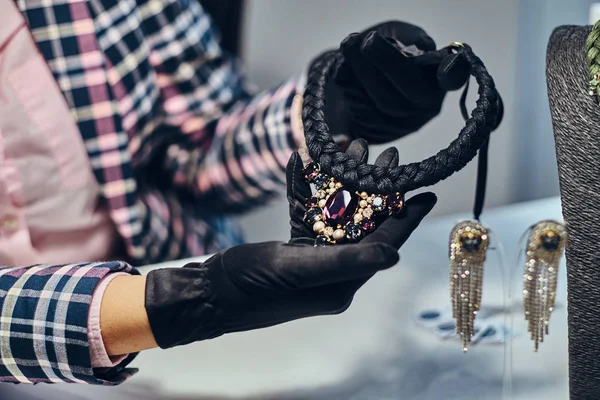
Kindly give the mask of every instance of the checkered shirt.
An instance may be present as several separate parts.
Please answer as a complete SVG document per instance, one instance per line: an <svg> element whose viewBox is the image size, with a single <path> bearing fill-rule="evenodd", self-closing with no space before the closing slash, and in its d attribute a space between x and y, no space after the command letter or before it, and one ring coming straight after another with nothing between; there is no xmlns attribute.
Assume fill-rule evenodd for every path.
<svg viewBox="0 0 600 400"><path fill-rule="evenodd" d="M282 190L285 165L295 146L290 125L290 106L299 84L292 80L271 91L258 93L246 83L237 60L222 51L210 20L196 0L16 0L37 44L68 104L84 140L94 173L102 189L102 197L123 241L128 259L124 262L0 269L0 381L19 383L63 382L114 385L122 382L136 370L126 368L135 354L115 368L92 371L87 334L87 321L92 295L100 280L109 273L120 271L138 274L131 266L211 253L243 241L238 228L227 216L263 204Z"/></svg>
<svg viewBox="0 0 600 400"><path fill-rule="evenodd" d="M0 381L16 383L84 383L104 385L114 385L122 382L137 370L124 368L136 355L131 356L116 368L100 370L92 370L87 330L88 312L94 290L101 279L109 273L118 271L139 274L126 263L112 262L93 264L79 264L56 266L39 265L26 268L10 268L0 269Z"/></svg>
<svg viewBox="0 0 600 400"><path fill-rule="evenodd" d="M134 265L151 263L212 253L241 242L242 238L236 225L228 215L261 205L282 191L285 166L295 146L290 125L290 107L297 88L295 81L290 81L271 91L258 93L247 83L237 60L221 50L211 19L195 0L16 0L34 37L71 109L85 143L96 178L101 185L103 198L125 244L127 254Z"/></svg>

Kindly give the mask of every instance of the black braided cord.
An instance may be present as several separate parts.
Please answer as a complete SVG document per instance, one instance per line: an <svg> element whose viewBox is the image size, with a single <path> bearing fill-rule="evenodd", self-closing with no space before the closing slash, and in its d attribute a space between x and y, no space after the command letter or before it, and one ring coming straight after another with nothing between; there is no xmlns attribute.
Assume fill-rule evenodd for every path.
<svg viewBox="0 0 600 400"><path fill-rule="evenodd" d="M485 146L491 133L498 125L503 106L493 80L483 63L472 51L468 44L458 49L470 67L470 75L474 77L478 85L479 97L474 108L457 138L450 143L449 147L422 161L396 167L381 167L359 162L348 156L334 141L325 120L325 84L332 68L343 61L343 56L338 52L327 53L314 63L310 69L304 94L302 117L303 121L307 148L312 159L320 165L321 170L346 185L361 191L385 195L397 192L403 193L436 184L462 169L475 157L480 149Z"/></svg>

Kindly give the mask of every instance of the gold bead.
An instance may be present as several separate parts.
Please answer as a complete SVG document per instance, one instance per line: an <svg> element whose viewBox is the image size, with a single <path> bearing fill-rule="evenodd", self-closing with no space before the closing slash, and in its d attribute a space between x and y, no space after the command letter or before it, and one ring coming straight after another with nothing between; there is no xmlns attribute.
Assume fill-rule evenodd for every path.
<svg viewBox="0 0 600 400"><path fill-rule="evenodd" d="M360 207L363 208L367 207L368 204L366 200L361 200L359 203Z"/></svg>
<svg viewBox="0 0 600 400"><path fill-rule="evenodd" d="M336 229L333 234L333 238L336 240L340 240L344 238L345 234L344 230L340 229Z"/></svg>
<svg viewBox="0 0 600 400"><path fill-rule="evenodd" d="M329 184L329 188L334 189L335 188L335 184L336 183L332 182Z"/></svg>
<svg viewBox="0 0 600 400"><path fill-rule="evenodd" d="M362 215L357 213L357 214L354 215L354 220L356 223L360 222L363 218L363 216Z"/></svg>
<svg viewBox="0 0 600 400"><path fill-rule="evenodd" d="M323 200L320 200L318 204L320 208L324 208L326 204L326 200L325 199L321 199Z"/></svg>
<svg viewBox="0 0 600 400"><path fill-rule="evenodd" d="M360 195L360 196L362 199L366 199L368 196L369 195L365 192L362 192Z"/></svg>
<svg viewBox="0 0 600 400"><path fill-rule="evenodd" d="M318 190L316 194L317 197L320 198L324 198L326 195L325 191L321 190Z"/></svg>
<svg viewBox="0 0 600 400"><path fill-rule="evenodd" d="M317 233L321 233L325 228L325 223L322 221L317 221L313 226L313 230Z"/></svg>

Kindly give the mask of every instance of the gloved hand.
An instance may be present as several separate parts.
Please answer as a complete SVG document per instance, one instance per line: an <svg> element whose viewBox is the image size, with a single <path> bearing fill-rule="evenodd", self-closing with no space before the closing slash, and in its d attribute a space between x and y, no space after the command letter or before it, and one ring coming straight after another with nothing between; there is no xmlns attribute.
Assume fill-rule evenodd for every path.
<svg viewBox="0 0 600 400"><path fill-rule="evenodd" d="M227 333L263 328L301 318L340 313L349 307L356 290L378 271L392 267L399 259L397 250L435 205L435 195L416 196L406 204L406 214L403 219L391 219L361 243L314 248L314 238L293 230L293 239L287 243L273 242L239 245L219 253L203 263L191 263L179 269L163 269L152 271L147 275L146 292L146 310L155 340L162 349L217 337ZM310 186L303 181L302 166L299 155L295 152L287 168L288 195L293 226L303 219L298 203L302 194L298 191ZM358 146L352 145L348 152L357 152ZM366 146L363 142L362 147L366 157Z"/></svg>
<svg viewBox="0 0 600 400"><path fill-rule="evenodd" d="M332 72L325 89L325 118L333 134L345 134L353 138L364 138L371 144L389 142L416 131L440 113L443 101L447 92L461 88L468 80L468 68L459 55L448 48L437 50L434 40L420 27L399 21L390 21L373 26L360 33L351 34L339 46L345 60Z"/></svg>

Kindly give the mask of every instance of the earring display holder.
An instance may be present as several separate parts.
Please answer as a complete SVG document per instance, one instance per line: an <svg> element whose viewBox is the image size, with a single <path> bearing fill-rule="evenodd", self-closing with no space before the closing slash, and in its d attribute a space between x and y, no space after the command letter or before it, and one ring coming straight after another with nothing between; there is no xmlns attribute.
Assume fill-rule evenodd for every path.
<svg viewBox="0 0 600 400"><path fill-rule="evenodd" d="M600 393L600 314L598 310L600 298L600 210L600 106L595 98L589 95L589 73L586 58L586 41L592 26L563 26L556 29L550 37L547 54L547 81L558 163L562 207L568 235L566 255L567 267L569 341L569 372L570 398L574 400L597 399Z"/></svg>

